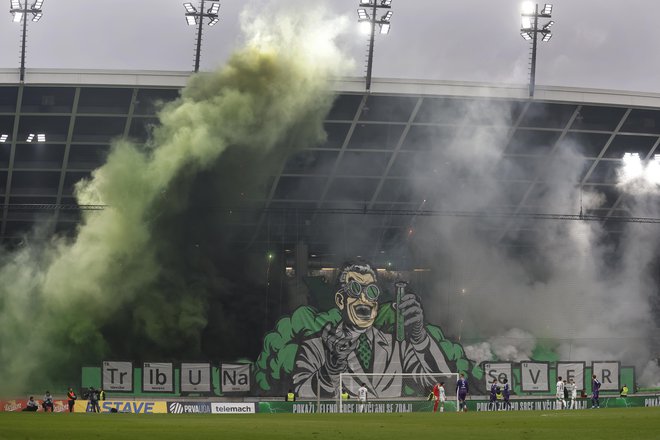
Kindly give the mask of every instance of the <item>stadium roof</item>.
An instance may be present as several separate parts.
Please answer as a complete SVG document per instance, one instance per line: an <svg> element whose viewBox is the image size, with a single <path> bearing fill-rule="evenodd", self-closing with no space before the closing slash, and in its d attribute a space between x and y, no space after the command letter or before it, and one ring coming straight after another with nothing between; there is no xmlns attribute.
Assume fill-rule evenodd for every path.
<svg viewBox="0 0 660 440"><path fill-rule="evenodd" d="M338 217L360 216L359 225L373 237L374 249L385 249L406 234L414 218L421 215L489 215L482 213L453 212L450 207L425 204L425 193L432 193L435 184L449 184L425 167L425 157L442 149L457 135L504 124L509 137L502 156L517 167L501 167L498 177L507 189L507 198L489 209L493 213L532 218L552 214L574 219L580 212L572 206L561 212L550 212L547 207L534 205L535 193L552 183L543 170L557 151L567 143L579 143L584 172L574 184L577 190L597 188L607 199L599 208L583 214L597 216L615 232L617 224L606 219L635 217L624 208L616 183L616 170L626 152L638 153L642 159L652 159L660 142L660 95L589 89L537 87L535 99L528 99L526 86L404 80L374 80L371 95L365 95L363 79L345 77L332 85L339 95L325 123L328 139L323 145L313 146L290 158L279 174L271 176L264 198L252 202L253 213L238 225L237 242L264 247L273 242L287 248L302 240L309 244L310 254L328 253L330 247L321 231ZM0 234L5 242L17 240L36 223L55 216L57 231L72 231L81 216L72 194L73 184L102 164L113 139L122 136L144 141L155 122L156 101L174 99L186 82L189 73L161 72L29 70L24 85L17 84L17 70L0 70L0 203L3 207ZM466 111L487 100L499 107L504 117L494 119L491 112ZM428 176L426 190L411 189L412 178ZM27 142L29 135L46 134L45 142ZM500 241L507 231L498 230L496 235Z"/></svg>

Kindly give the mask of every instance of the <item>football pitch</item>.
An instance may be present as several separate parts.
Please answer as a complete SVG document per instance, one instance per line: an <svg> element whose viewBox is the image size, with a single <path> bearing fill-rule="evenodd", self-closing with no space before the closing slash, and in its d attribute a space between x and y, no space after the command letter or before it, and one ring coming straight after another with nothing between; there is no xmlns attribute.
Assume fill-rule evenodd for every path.
<svg viewBox="0 0 660 440"><path fill-rule="evenodd" d="M304 439L320 440L331 439L379 440L390 439L413 440L437 438L484 439L490 438L521 439L595 438L600 440L617 439L660 439L660 408L623 408L594 410L449 413L369 414L306 414L204 415L167 415L35 413L0 413L0 439L22 440L27 439L63 439L74 440L107 439L120 440L143 439L285 439L289 440Z"/></svg>

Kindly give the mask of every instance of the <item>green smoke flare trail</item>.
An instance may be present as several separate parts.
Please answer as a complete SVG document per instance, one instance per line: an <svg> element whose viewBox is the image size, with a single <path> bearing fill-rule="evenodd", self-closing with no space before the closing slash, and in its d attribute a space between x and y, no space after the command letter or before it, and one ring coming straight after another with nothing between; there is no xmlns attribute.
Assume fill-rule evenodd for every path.
<svg viewBox="0 0 660 440"><path fill-rule="evenodd" d="M331 78L341 74L346 64L333 42L344 21L330 20L319 10L302 17L280 7L278 15L268 11L269 20L255 19L244 25L247 43L216 73L193 76L177 101L165 106L159 115L160 123L147 147L139 147L126 140L116 142L105 164L76 186L78 204L104 204L109 207L101 212L85 213L74 240L54 239L47 245L38 248L28 245L15 252L4 252L0 257L0 395L5 396L28 390L38 390L41 383L63 380L67 369L78 370L85 361L97 363L107 353L108 345L102 330L121 308L129 307L142 295L149 295L150 310L143 313L153 321L143 329L149 338L164 328L181 326L194 337L206 324L203 298L159 294L157 281L164 276L156 244L168 238L157 235L152 221L166 209L182 209L164 201L168 193L179 191L174 186L184 178L212 168L228 148L243 150L247 157L263 157L263 153L276 149L290 151L319 143L325 136L322 124L333 100L327 86Z"/></svg>

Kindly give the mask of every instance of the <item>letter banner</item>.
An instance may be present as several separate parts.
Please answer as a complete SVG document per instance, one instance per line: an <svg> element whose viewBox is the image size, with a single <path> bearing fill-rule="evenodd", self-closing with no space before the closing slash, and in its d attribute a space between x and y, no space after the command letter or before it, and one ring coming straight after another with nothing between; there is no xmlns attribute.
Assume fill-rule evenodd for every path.
<svg viewBox="0 0 660 440"><path fill-rule="evenodd" d="M524 392L536 392L540 391L545 392L549 392L549 381L548 377L549 367L548 363L538 362L521 362L521 390Z"/></svg>
<svg viewBox="0 0 660 440"><path fill-rule="evenodd" d="M250 364L221 364L221 389L223 393L232 392L250 392Z"/></svg>
<svg viewBox="0 0 660 440"><path fill-rule="evenodd" d="M485 363L484 368L486 385L486 389L489 389L493 379L497 379L500 384L503 383L503 379L507 379L511 385L513 385L512 378L512 363Z"/></svg>
<svg viewBox="0 0 660 440"><path fill-rule="evenodd" d="M620 389L619 378L620 363L617 361L603 361L599 362L595 361L592 364L592 369L593 373L601 383L600 391L617 391Z"/></svg>
<svg viewBox="0 0 660 440"><path fill-rule="evenodd" d="M211 380L211 365L208 363L182 363L180 370L180 389L181 393L195 393L193 392L209 393L212 391Z"/></svg>
<svg viewBox="0 0 660 440"><path fill-rule="evenodd" d="M186 414L190 413L197 414L211 414L211 403L207 402L193 402L177 401L175 402L167 402L167 412L173 414Z"/></svg>
<svg viewBox="0 0 660 440"><path fill-rule="evenodd" d="M172 393L174 390L174 384L173 363L144 363L143 368L143 375L142 388L144 392L163 392Z"/></svg>
<svg viewBox="0 0 660 440"><path fill-rule="evenodd" d="M239 403L217 402L211 402L211 412L214 414L252 414L256 412L256 408L255 403Z"/></svg>
<svg viewBox="0 0 660 440"><path fill-rule="evenodd" d="M133 392L133 369L132 362L104 361L102 371L102 382L104 390L109 391L114 391Z"/></svg>
<svg viewBox="0 0 660 440"><path fill-rule="evenodd" d="M577 390L585 390L585 385L584 381L585 363L583 362L557 362L557 376L566 379L567 383L570 382L570 379L573 379Z"/></svg>

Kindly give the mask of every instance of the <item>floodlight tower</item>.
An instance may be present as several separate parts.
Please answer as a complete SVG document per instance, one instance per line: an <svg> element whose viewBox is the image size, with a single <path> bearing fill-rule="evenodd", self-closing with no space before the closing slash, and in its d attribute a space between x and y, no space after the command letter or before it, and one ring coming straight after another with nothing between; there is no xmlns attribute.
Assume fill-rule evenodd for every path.
<svg viewBox="0 0 660 440"><path fill-rule="evenodd" d="M543 10L539 13L539 6L529 1L522 4L521 21L521 36L528 41L532 40L532 47L529 92L529 96L533 97L534 93L536 66L537 40L538 35L541 34L543 43L551 39L552 35L550 28L554 25L554 21L550 20L539 29L539 18L551 18L552 8L552 4L545 4Z"/></svg>
<svg viewBox="0 0 660 440"><path fill-rule="evenodd" d="M42 7L44 0L36 0L30 7L28 4L30 0L10 0L10 12L13 16L13 22L18 23L22 23L21 54L20 75L20 82L24 82L25 72L25 56L26 52L27 22L28 14L32 13L32 17L31 21L38 22L41 18L43 16Z"/></svg>
<svg viewBox="0 0 660 440"><path fill-rule="evenodd" d="M375 31L376 25L379 25L381 35L389 33L393 13L391 10L391 4L392 0L360 0L358 12L358 22L366 25L370 35L367 64L366 85L367 92L370 92L373 58ZM378 19L377 14L379 9L386 9L387 11ZM371 13L370 15L366 8L370 8Z"/></svg>
<svg viewBox="0 0 660 440"><path fill-rule="evenodd" d="M190 26L197 25L196 50L194 66L194 73L199 71L201 44L203 29L203 18L209 18L208 26L213 26L219 22L219 13L220 3L213 2L209 2L211 5L209 9L205 11L205 0L201 0L199 12L192 3L188 2L184 3L183 5L186 11L185 15L187 23Z"/></svg>

